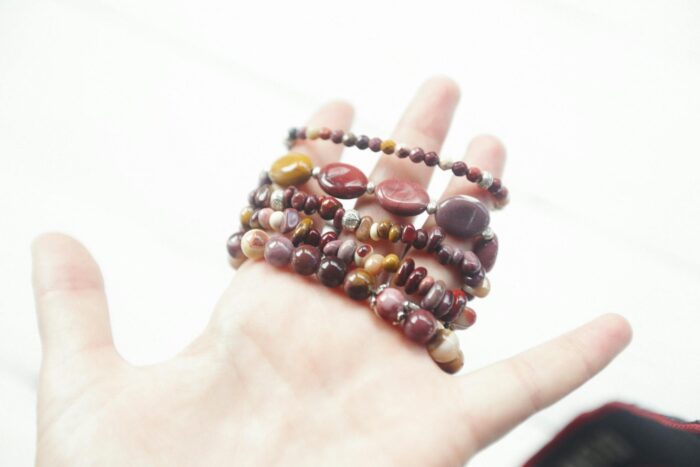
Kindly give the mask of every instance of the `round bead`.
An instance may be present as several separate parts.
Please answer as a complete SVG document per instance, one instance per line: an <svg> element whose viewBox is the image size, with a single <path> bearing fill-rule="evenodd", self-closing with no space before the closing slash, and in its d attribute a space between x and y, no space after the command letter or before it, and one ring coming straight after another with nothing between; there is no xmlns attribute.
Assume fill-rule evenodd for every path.
<svg viewBox="0 0 700 467"><path fill-rule="evenodd" d="M363 300L369 298L374 282L374 277L365 270L360 268L352 270L346 277L343 286L345 292L352 300Z"/></svg>
<svg viewBox="0 0 700 467"><path fill-rule="evenodd" d="M319 138L320 133L320 129L315 127L308 127L306 131L307 138L310 140L314 140Z"/></svg>
<svg viewBox="0 0 700 467"><path fill-rule="evenodd" d="M413 216L422 213L426 208L430 200L429 196L425 189L417 183L409 181L394 179L389 179L383 181L376 186L375 195L380 205L387 211L400 216Z"/></svg>
<svg viewBox="0 0 700 467"><path fill-rule="evenodd" d="M422 162L424 159L425 155L424 151L420 148L416 147L409 152L409 158L412 162L417 163Z"/></svg>
<svg viewBox="0 0 700 467"><path fill-rule="evenodd" d="M366 244L362 244L355 249L353 257L354 262L357 267L364 267L365 262L373 253L373 249L371 245Z"/></svg>
<svg viewBox="0 0 700 467"><path fill-rule="evenodd" d="M264 256L266 262L276 267L284 267L290 263L294 247L291 241L285 237L280 235L276 235L271 237L265 245Z"/></svg>
<svg viewBox="0 0 700 467"><path fill-rule="evenodd" d="M322 140L326 140L330 139L331 135L331 129L330 129L326 127L322 127L319 132L319 136Z"/></svg>
<svg viewBox="0 0 700 467"><path fill-rule="evenodd" d="M430 311L423 309L418 309L410 313L405 320L403 327L404 334L411 340L418 343L423 344L428 343L438 329L438 322Z"/></svg>
<svg viewBox="0 0 700 467"><path fill-rule="evenodd" d="M367 149L369 145L369 141L370 141L369 137L365 135L360 135L357 140L356 145L357 148L361 150Z"/></svg>
<svg viewBox="0 0 700 467"><path fill-rule="evenodd" d="M381 292L377 297L375 305L375 311L379 317L391 323L397 323L400 315L404 308L403 304L405 300L405 296L399 289L392 287L388 287Z"/></svg>
<svg viewBox="0 0 700 467"><path fill-rule="evenodd" d="M405 285L407 280L409 276L413 271L415 267L415 261L411 258L405 258L401 263L397 271L394 281L397 286L401 287Z"/></svg>
<svg viewBox="0 0 700 467"><path fill-rule="evenodd" d="M272 191L270 198L270 207L277 211L281 211L284 207L284 190L280 189L276 189Z"/></svg>
<svg viewBox="0 0 700 467"><path fill-rule="evenodd" d="M241 240L244 233L236 232L230 236L227 240L227 250L231 258L237 259L242 257L243 253L241 247Z"/></svg>
<svg viewBox="0 0 700 467"><path fill-rule="evenodd" d="M313 274L317 271L321 258L320 250L316 247L308 245L303 245L296 248L293 253L291 262L293 268L298 274L306 276Z"/></svg>
<svg viewBox="0 0 700 467"><path fill-rule="evenodd" d="M437 280L430 289L420 302L420 306L425 309L432 310L436 308L439 305L447 290L445 282L441 280Z"/></svg>
<svg viewBox="0 0 700 467"><path fill-rule="evenodd" d="M436 152L431 151L431 152L426 153L424 158L424 162L427 166L432 167L438 165L439 161L439 157Z"/></svg>
<svg viewBox="0 0 700 467"><path fill-rule="evenodd" d="M343 130L333 130L333 131L330 138L333 143L338 144L342 143L343 142L344 132Z"/></svg>
<svg viewBox="0 0 700 467"><path fill-rule="evenodd" d="M352 132L348 132L343 135L343 138L342 142L346 147L350 147L356 144L357 138Z"/></svg>
<svg viewBox="0 0 700 467"><path fill-rule="evenodd" d="M442 329L438 330L430 341L427 346L428 353L435 362L442 363L448 362L458 358L460 350L460 344L456 333L448 329Z"/></svg>
<svg viewBox="0 0 700 467"><path fill-rule="evenodd" d="M346 239L348 240L343 241L338 250L337 256L344 262L348 264L354 260L354 254L356 247L355 241L351 239Z"/></svg>
<svg viewBox="0 0 700 467"><path fill-rule="evenodd" d="M489 189L492 184L493 180L493 176L490 172L486 171L482 171L482 174L481 179L478 183L479 187L483 189Z"/></svg>
<svg viewBox="0 0 700 467"><path fill-rule="evenodd" d="M380 254L374 253L365 260L363 265L364 269L374 276L378 275L384 270L383 266L384 256Z"/></svg>
<svg viewBox="0 0 700 467"><path fill-rule="evenodd" d="M396 147L395 152L397 156L398 157L403 159L404 158L408 157L410 152L410 148L403 144L398 144Z"/></svg>
<svg viewBox="0 0 700 467"><path fill-rule="evenodd" d="M241 240L241 248L244 255L248 258L255 260L262 258L264 255L265 246L269 238L268 234L264 231L259 229L251 229L244 234Z"/></svg>
<svg viewBox="0 0 700 467"><path fill-rule="evenodd" d="M498 252L498 240L495 235L489 240L481 240L474 246L474 252L479 259L486 272L490 272L495 264Z"/></svg>
<svg viewBox="0 0 700 467"><path fill-rule="evenodd" d="M317 277L322 284L328 287L336 287L343 283L346 272L346 264L336 257L324 257L321 261L318 268Z"/></svg>
<svg viewBox="0 0 700 467"><path fill-rule="evenodd" d="M393 253L390 253L384 257L383 267L385 271L392 273L397 271L399 266L400 262L399 256Z"/></svg>
<svg viewBox="0 0 700 467"><path fill-rule="evenodd" d="M309 180L313 168L313 164L309 156L299 153L289 153L273 163L269 171L269 177L276 184L284 187L292 185L299 185L304 183Z"/></svg>
<svg viewBox="0 0 700 467"><path fill-rule="evenodd" d="M467 165L464 161L457 161L452 164L452 165L451 169L454 175L457 176L465 176L468 170Z"/></svg>
<svg viewBox="0 0 700 467"><path fill-rule="evenodd" d="M382 141L381 145L381 149L383 153L388 154L393 154L395 150L396 146L396 145L395 141L388 139L390 140L386 140Z"/></svg>
<svg viewBox="0 0 700 467"><path fill-rule="evenodd" d="M325 165L321 170L319 175L318 182L322 189L328 194L341 199L351 199L356 198L364 194L367 188L368 180L366 176L360 170L353 166L342 162L336 162Z"/></svg>
<svg viewBox="0 0 700 467"><path fill-rule="evenodd" d="M371 151L375 152L379 152L381 149L381 144L382 142L380 138L371 138L369 141L369 147Z"/></svg>
<svg viewBox="0 0 700 467"><path fill-rule="evenodd" d="M325 220L332 220L337 210L343 206L336 198L330 197L321 197L320 202L319 209L318 209L320 217Z"/></svg>
<svg viewBox="0 0 700 467"><path fill-rule="evenodd" d="M475 167L469 167L469 168L466 175L468 180L472 182L476 182L480 181L482 176L481 171L479 168Z"/></svg>
<svg viewBox="0 0 700 467"><path fill-rule="evenodd" d="M290 204L292 208L302 211L306 202L307 194L303 192L299 191L298 191L296 192L295 192L291 199L291 203Z"/></svg>
<svg viewBox="0 0 700 467"><path fill-rule="evenodd" d="M460 238L468 238L480 233L489 225L490 219L489 212L485 206L475 198L463 195L458 195L446 199L439 204L437 212L435 216L436 223L448 233Z"/></svg>
<svg viewBox="0 0 700 467"><path fill-rule="evenodd" d="M360 217L359 212L353 209L349 209L345 211L345 212L342 218L342 224L343 228L347 230L354 231L358 228L360 221Z"/></svg>
<svg viewBox="0 0 700 467"><path fill-rule="evenodd" d="M324 255L329 256L337 256L338 254L339 248L340 246L343 242L343 240L332 240L325 244L322 249Z"/></svg>

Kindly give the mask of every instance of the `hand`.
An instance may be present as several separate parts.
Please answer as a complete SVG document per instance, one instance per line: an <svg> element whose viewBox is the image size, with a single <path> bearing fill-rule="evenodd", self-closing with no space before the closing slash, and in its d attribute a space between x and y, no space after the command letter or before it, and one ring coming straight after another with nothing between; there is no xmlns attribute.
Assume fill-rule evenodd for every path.
<svg viewBox="0 0 700 467"><path fill-rule="evenodd" d="M114 349L101 273L85 248L65 235L47 234L34 241L34 281L43 355L38 400L37 466L99 466L354 465L458 465L535 412L565 396L603 368L631 339L628 322L616 315L606 315L570 333L507 360L455 377L442 373L421 347L407 341L397 330L378 320L364 304L352 302L340 292L259 262L245 262L217 305L206 331L174 359L155 365L137 368L124 361ZM438 151L444 139L459 95L456 86L445 78L434 78L422 87L395 130L395 140ZM473 140L465 153L467 162L500 175L504 160L504 149L494 137L480 136ZM379 156L372 180L390 175L427 184L431 170L392 156ZM321 108L310 124L347 129L353 111L344 103L334 103ZM341 157L339 146L321 142L300 146L320 165ZM464 179L452 180L445 193L480 195ZM378 206L364 202L362 209L376 219L387 217ZM428 258L420 257L432 272L441 269Z"/></svg>

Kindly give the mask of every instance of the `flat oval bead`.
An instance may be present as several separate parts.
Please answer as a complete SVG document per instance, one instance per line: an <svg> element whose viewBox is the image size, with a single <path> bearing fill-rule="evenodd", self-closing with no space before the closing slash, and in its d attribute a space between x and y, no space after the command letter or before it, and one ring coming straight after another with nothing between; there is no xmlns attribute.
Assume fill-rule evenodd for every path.
<svg viewBox="0 0 700 467"><path fill-rule="evenodd" d="M485 279L485 272L483 268L481 268L474 273L467 275L463 275L462 278L463 284L473 288L479 287Z"/></svg>
<svg viewBox="0 0 700 467"><path fill-rule="evenodd" d="M476 320L476 313L472 308L468 307L464 307L462 311L451 323L454 328L458 330L463 330L468 328L474 324Z"/></svg>
<svg viewBox="0 0 700 467"><path fill-rule="evenodd" d="M366 176L357 168L351 165L340 162L326 164L319 173L318 182L321 188L330 195L342 199L351 199L356 198L364 194L367 188L368 180Z"/></svg>
<svg viewBox="0 0 700 467"><path fill-rule="evenodd" d="M394 284L402 288L405 284L409 276L413 271L415 267L415 261L411 258L405 258L401 263L398 269L394 278Z"/></svg>
<svg viewBox="0 0 700 467"><path fill-rule="evenodd" d="M435 279L431 276L426 276L419 284L417 293L421 296L425 296L430 289L431 289L435 282Z"/></svg>
<svg viewBox="0 0 700 467"><path fill-rule="evenodd" d="M417 183L409 181L394 179L389 179L383 181L376 186L375 191L375 195L380 205L388 212L401 216L412 216L417 215L425 211L430 200L429 196L425 189Z"/></svg>
<svg viewBox="0 0 700 467"><path fill-rule="evenodd" d="M438 326L437 321L430 311L422 309L418 309L410 313L405 320L403 327L404 334L412 341L423 344L427 343L433 336L437 330Z"/></svg>
<svg viewBox="0 0 700 467"><path fill-rule="evenodd" d="M300 185L308 181L312 174L313 164L309 156L301 153L290 153L281 157L274 162L268 172L269 178L275 183L283 187L294 185Z"/></svg>
<svg viewBox="0 0 700 467"><path fill-rule="evenodd" d="M399 256L393 253L390 253L384 257L383 266L384 270L391 273L395 272L398 270L400 262Z"/></svg>
<svg viewBox="0 0 700 467"><path fill-rule="evenodd" d="M421 301L420 306L425 309L432 310L438 306L444 296L447 289L445 282L441 280L437 280Z"/></svg>
<svg viewBox="0 0 700 467"><path fill-rule="evenodd" d="M276 267L284 267L290 263L294 247L290 239L280 235L276 235L271 237L265 245L264 256L266 262Z"/></svg>
<svg viewBox="0 0 700 467"><path fill-rule="evenodd" d="M427 346L428 353L435 362L441 363L445 363L453 360L459 356L460 348L459 340L456 333L448 329L440 329L435 334Z"/></svg>
<svg viewBox="0 0 700 467"><path fill-rule="evenodd" d="M488 209L481 202L474 198L463 195L458 195L446 199L439 204L435 217L436 223L448 233L460 238L468 238L481 233L488 227L490 220L490 215Z"/></svg>
<svg viewBox="0 0 700 467"><path fill-rule="evenodd" d="M433 310L436 317L441 318L448 314L454 302L454 296L452 290L447 290L441 300L438 304Z"/></svg>
<svg viewBox="0 0 700 467"><path fill-rule="evenodd" d="M294 270L301 275L307 276L313 274L317 271L321 258L320 250L316 247L308 245L303 245L296 248L293 253L291 262Z"/></svg>
<svg viewBox="0 0 700 467"><path fill-rule="evenodd" d="M441 319L446 322L450 322L456 318L462 311L466 305L468 300L465 291L458 289L451 291L454 298L451 306L447 313Z"/></svg>
<svg viewBox="0 0 700 467"><path fill-rule="evenodd" d="M418 287L421 281L427 276L427 272L426 268L422 267L416 267L411 273L408 277L406 283L404 287L406 294L410 295L415 293L418 291Z"/></svg>
<svg viewBox="0 0 700 467"><path fill-rule="evenodd" d="M360 268L357 268L350 272L345 278L343 286L345 292L352 300L363 300L369 297L372 288L374 284L374 277L365 270Z"/></svg>
<svg viewBox="0 0 700 467"><path fill-rule="evenodd" d="M490 240L482 240L477 243L474 248L474 253L478 256L485 271L489 273L495 264L498 252L498 240L496 235Z"/></svg>
<svg viewBox="0 0 700 467"><path fill-rule="evenodd" d="M339 247L337 255L341 260L347 264L351 263L354 259L354 255L356 247L356 243L350 239L346 239Z"/></svg>
<svg viewBox="0 0 700 467"><path fill-rule="evenodd" d="M375 308L377 315L386 321L393 323L397 322L399 313L403 310L403 306L405 299L404 295L398 288L390 287L383 290L377 297Z"/></svg>
<svg viewBox="0 0 700 467"><path fill-rule="evenodd" d="M264 231L259 229L251 229L244 234L241 240L241 248L244 255L248 258L255 260L263 257L265 246L269 238L268 234Z"/></svg>
<svg viewBox="0 0 700 467"><path fill-rule="evenodd" d="M317 277L322 284L328 287L336 287L343 283L347 271L345 263L336 257L325 257L320 262L317 273Z"/></svg>

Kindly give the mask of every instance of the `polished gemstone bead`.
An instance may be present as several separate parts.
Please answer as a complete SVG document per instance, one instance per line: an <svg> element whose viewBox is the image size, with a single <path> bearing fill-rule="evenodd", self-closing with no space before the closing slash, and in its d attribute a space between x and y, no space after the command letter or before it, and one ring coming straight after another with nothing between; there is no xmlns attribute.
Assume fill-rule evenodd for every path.
<svg viewBox="0 0 700 467"><path fill-rule="evenodd" d="M416 234L415 239L413 242L412 246L417 249L421 249L425 248L427 244L428 236L424 229L421 228L416 230Z"/></svg>
<svg viewBox="0 0 700 467"><path fill-rule="evenodd" d="M261 185L256 191L254 202L255 207L262 207L267 205L269 198L271 194L271 189L270 185Z"/></svg>
<svg viewBox="0 0 700 467"><path fill-rule="evenodd" d="M419 285L422 280L427 276L427 272L426 268L422 267L416 267L411 273L408 277L404 289L406 294L409 295L416 293Z"/></svg>
<svg viewBox="0 0 700 467"><path fill-rule="evenodd" d="M451 169L454 175L457 176L465 176L468 170L467 165L464 161L457 161L452 164L452 165Z"/></svg>
<svg viewBox="0 0 700 467"><path fill-rule="evenodd" d="M286 233L291 231L295 229L299 224L301 220L301 216L297 210L293 208L288 208L281 212L283 213L282 221L278 230L282 233Z"/></svg>
<svg viewBox="0 0 700 467"><path fill-rule="evenodd" d="M321 188L328 194L341 199L351 199L356 198L364 194L366 190L368 181L367 177L357 168L349 164L338 162L326 164L321 170L318 178L318 182Z"/></svg>
<svg viewBox="0 0 700 467"><path fill-rule="evenodd" d="M461 266L465 251L459 248L456 248L452 254L449 264L455 266Z"/></svg>
<svg viewBox="0 0 700 467"><path fill-rule="evenodd" d="M335 198L326 196L320 198L319 213L320 217L325 220L332 220L337 210L342 207L342 203Z"/></svg>
<svg viewBox="0 0 700 467"><path fill-rule="evenodd" d="M375 277L384 271L383 266L384 256L380 254L374 253L367 258L362 265L362 267Z"/></svg>
<svg viewBox="0 0 700 467"><path fill-rule="evenodd" d="M284 209L284 190L280 189L276 189L271 192L270 198L270 207L276 211L280 211Z"/></svg>
<svg viewBox="0 0 700 467"><path fill-rule="evenodd" d="M357 140L357 138L355 134L351 132L346 132L343 137L343 144L347 147L351 147L356 144Z"/></svg>
<svg viewBox="0 0 700 467"><path fill-rule="evenodd" d="M424 162L428 167L432 167L438 165L439 163L439 157L436 152L431 151L431 152L426 153L424 158Z"/></svg>
<svg viewBox="0 0 700 467"><path fill-rule="evenodd" d="M415 227L411 224L406 224L408 225L403 226L401 234L401 242L410 245L415 241L416 235L416 231Z"/></svg>
<svg viewBox="0 0 700 467"><path fill-rule="evenodd" d="M368 136L364 135L360 135L357 139L356 144L355 144L358 149L363 150L368 148L370 139Z"/></svg>
<svg viewBox="0 0 700 467"><path fill-rule="evenodd" d="M439 204L437 212L435 216L436 223L448 233L460 238L468 238L481 233L489 225L490 217L489 212L485 206L476 199L468 196L458 195L446 199Z"/></svg>
<svg viewBox="0 0 700 467"><path fill-rule="evenodd" d="M463 330L468 328L474 324L476 320L476 313L472 308L468 307L464 307L462 311L451 323L454 328L458 330Z"/></svg>
<svg viewBox="0 0 700 467"><path fill-rule="evenodd" d="M319 249L323 252L327 244L332 241L337 240L337 234L332 231L328 231L324 233L321 236L319 244Z"/></svg>
<svg viewBox="0 0 700 467"><path fill-rule="evenodd" d="M382 141L380 147L383 153L388 154L393 154L396 146L396 142L390 139Z"/></svg>
<svg viewBox="0 0 700 467"><path fill-rule="evenodd" d="M465 275L470 275L476 273L482 266L480 261L478 257L474 252L470 251L464 251L462 262L460 268L461 273Z"/></svg>
<svg viewBox="0 0 700 467"><path fill-rule="evenodd" d="M308 127L306 131L307 137L310 140L315 140L319 138L320 133L320 129L315 127Z"/></svg>
<svg viewBox="0 0 700 467"><path fill-rule="evenodd" d="M290 127L288 131L288 139L290 140L294 140L297 138L297 134L298 130L296 127Z"/></svg>
<svg viewBox="0 0 700 467"><path fill-rule="evenodd" d="M352 300L363 300L368 298L374 285L374 277L365 270L360 268L351 271L345 278L343 286L345 292Z"/></svg>
<svg viewBox="0 0 700 467"><path fill-rule="evenodd" d="M409 156L408 156L411 161L415 163L419 163L423 161L425 156L425 155L424 151L420 148L416 147L410 151Z"/></svg>
<svg viewBox="0 0 700 467"><path fill-rule="evenodd" d="M435 280L432 276L426 276L419 284L418 288L417 293L419 296L423 296L427 294L427 293L431 288L434 284Z"/></svg>
<svg viewBox="0 0 700 467"><path fill-rule="evenodd" d="M260 225L258 220L259 212L258 210L255 210L249 220L248 225L251 228L256 229L260 228Z"/></svg>
<svg viewBox="0 0 700 467"><path fill-rule="evenodd" d="M494 198L499 201L503 201L507 200L508 196L508 192L509 193L507 188L502 186L498 191L498 192L494 193Z"/></svg>
<svg viewBox="0 0 700 467"><path fill-rule="evenodd" d="M441 280L437 280L430 289L420 302L420 306L425 309L432 310L436 308L440 303L447 290L445 282Z"/></svg>
<svg viewBox="0 0 700 467"><path fill-rule="evenodd" d="M300 211L303 211L307 196L307 194L303 192L299 191L298 191L292 196L291 201L291 207Z"/></svg>
<svg viewBox="0 0 700 467"><path fill-rule="evenodd" d="M346 264L336 257L324 257L320 262L317 273L317 277L322 284L328 287L336 287L343 283L346 273Z"/></svg>
<svg viewBox="0 0 700 467"><path fill-rule="evenodd" d="M470 167L467 172L467 179L472 182L478 182L482 179L482 174L480 169L476 167Z"/></svg>
<svg viewBox="0 0 700 467"><path fill-rule="evenodd" d="M388 237L389 231L393 223L389 220L384 220L378 224L377 230L377 234L380 240L381 239L387 239Z"/></svg>
<svg viewBox="0 0 700 467"><path fill-rule="evenodd" d="M379 152L381 149L381 144L382 142L380 138L371 138L369 141L369 149L374 152Z"/></svg>
<svg viewBox="0 0 700 467"><path fill-rule="evenodd" d="M257 189L254 189L248 193L247 198L248 203L250 206L254 206L255 202L255 195L257 191Z"/></svg>
<svg viewBox="0 0 700 467"><path fill-rule="evenodd" d="M303 218L299 223L292 233L292 241L295 246L297 246L303 242L311 228L314 222L309 218Z"/></svg>
<svg viewBox="0 0 700 467"><path fill-rule="evenodd" d="M405 258L401 263L397 271L394 281L395 285L401 287L405 285L407 280L409 276L413 271L415 267L415 261L411 258Z"/></svg>
<svg viewBox="0 0 700 467"><path fill-rule="evenodd" d="M395 179L388 179L383 181L376 186L375 193L378 202L387 211L400 216L412 216L422 213L426 208L430 200L428 194L422 186L415 182Z"/></svg>
<svg viewBox="0 0 700 467"><path fill-rule="evenodd" d="M385 271L392 273L397 271L399 267L400 261L399 256L393 253L390 253L384 257L383 267Z"/></svg>
<svg viewBox="0 0 700 467"><path fill-rule="evenodd" d="M326 127L322 127L319 132L319 136L322 140L326 140L330 139L332 131L328 128Z"/></svg>
<svg viewBox="0 0 700 467"><path fill-rule="evenodd" d="M355 233L357 240L364 242L370 240L370 229L373 223L373 219L369 216L365 216L361 218L360 223Z"/></svg>
<svg viewBox="0 0 700 467"><path fill-rule="evenodd" d="M304 239L304 243L314 246L319 246L320 242L321 235L319 230L315 228L311 228L308 233Z"/></svg>
<svg viewBox="0 0 700 467"><path fill-rule="evenodd" d="M247 258L255 260L263 257L265 246L269 238L268 234L264 231L259 229L251 229L244 234L241 240L241 248L243 253Z"/></svg>
<svg viewBox="0 0 700 467"><path fill-rule="evenodd" d="M492 182L488 189L489 192L493 194L497 193L501 188L502 186L502 182L500 178L493 178Z"/></svg>
<svg viewBox="0 0 700 467"><path fill-rule="evenodd" d="M315 213L318 208L319 204L318 197L315 195L309 195L306 200L304 204L304 212L308 215Z"/></svg>
<svg viewBox="0 0 700 467"><path fill-rule="evenodd" d="M404 145L397 145L396 149L396 153L397 157L402 159L408 157L410 153L410 148Z"/></svg>
<svg viewBox="0 0 700 467"><path fill-rule="evenodd" d="M334 130L331 134L331 140L333 143L340 144L343 140L344 135L344 131L342 130Z"/></svg>
<svg viewBox="0 0 700 467"><path fill-rule="evenodd" d="M478 256L485 271L489 273L495 264L498 252L498 240L496 235L490 240L483 240L478 241L474 248L474 253Z"/></svg>
<svg viewBox="0 0 700 467"><path fill-rule="evenodd" d="M241 247L241 241L243 234L242 232L236 232L230 236L227 240L227 250L231 258L237 259L242 257L243 253Z"/></svg>
<svg viewBox="0 0 700 467"><path fill-rule="evenodd" d="M249 223L255 210L252 206L247 206L241 210L239 218L242 226L247 227L249 226Z"/></svg>
<svg viewBox="0 0 700 467"><path fill-rule="evenodd" d="M423 344L428 343L438 329L438 322L430 311L422 309L418 309L409 313L403 325L404 334L412 341Z"/></svg>
<svg viewBox="0 0 700 467"><path fill-rule="evenodd" d="M401 236L401 226L397 224L392 224L392 225L388 233L388 240L394 243L398 241L400 241L399 240Z"/></svg>
<svg viewBox="0 0 700 467"><path fill-rule="evenodd" d="M490 287L491 289L490 282L488 278L489 277L485 277L482 282L478 287L473 288L473 295L479 298L485 298L490 292Z"/></svg>
<svg viewBox="0 0 700 467"><path fill-rule="evenodd" d="M323 254L327 256L337 256L340 245L343 243L343 240L333 240L329 242L323 247Z"/></svg>
<svg viewBox="0 0 700 467"><path fill-rule="evenodd" d="M377 297L375 308L377 315L386 321L392 323L398 322L399 315L403 310L405 298L404 294L399 289L392 287L388 287L381 292Z"/></svg>
<svg viewBox="0 0 700 467"><path fill-rule="evenodd" d="M272 181L277 184L284 187L292 185L299 185L304 183L309 180L313 168L313 164L309 156L299 153L290 153L283 156L273 163L269 171L269 176Z"/></svg>
<svg viewBox="0 0 700 467"><path fill-rule="evenodd" d="M426 247L426 251L430 253L436 251L441 244L445 237L445 233L443 229L437 226L431 228L428 234L427 242Z"/></svg>
<svg viewBox="0 0 700 467"><path fill-rule="evenodd" d="M297 188L293 186L289 186L291 187L286 187L283 192L284 193L283 198L283 205L286 209L292 206L292 200L293 196L298 192Z"/></svg>
<svg viewBox="0 0 700 467"><path fill-rule="evenodd" d="M442 363L437 364L443 371L449 374L454 374L458 372L463 367L464 363L464 356L462 351L459 351L458 357L450 362Z"/></svg>
<svg viewBox="0 0 700 467"><path fill-rule="evenodd" d="M374 241L379 241L380 238L378 233L379 223L375 222L370 226L370 239Z"/></svg>
<svg viewBox="0 0 700 467"><path fill-rule="evenodd" d="M341 207L337 209L333 217L332 225L335 230L338 231L342 230L343 226L342 224L342 220L345 214L345 209Z"/></svg>
<svg viewBox="0 0 700 467"><path fill-rule="evenodd" d="M452 290L447 290L438 305L433 310L436 317L441 318L448 314L452 305L454 301L454 296Z"/></svg>
<svg viewBox="0 0 700 467"><path fill-rule="evenodd" d="M284 267L290 263L294 247L290 239L280 235L275 235L269 239L265 246L264 253L264 257L267 263L277 267Z"/></svg>
<svg viewBox="0 0 700 467"><path fill-rule="evenodd" d="M474 273L467 275L463 275L462 280L463 284L473 288L479 287L482 283L485 277L485 272L483 268L481 268Z"/></svg>
<svg viewBox="0 0 700 467"><path fill-rule="evenodd" d="M434 361L440 363L445 363L458 358L460 350L459 340L456 333L448 329L443 328L438 330L430 341L426 346L429 354Z"/></svg>
<svg viewBox="0 0 700 467"><path fill-rule="evenodd" d="M357 246L354 240L350 239L346 239L340 246L337 255L342 261L348 264L354 261L354 256L355 250Z"/></svg>
<svg viewBox="0 0 700 467"><path fill-rule="evenodd" d="M291 263L293 268L298 274L306 276L313 274L317 271L321 258L320 252L318 248L310 245L301 245L294 250Z"/></svg>
<svg viewBox="0 0 700 467"><path fill-rule="evenodd" d="M259 210L258 217L258 221L262 229L269 230L270 228L270 217L275 211L268 207Z"/></svg>
<svg viewBox="0 0 700 467"><path fill-rule="evenodd" d="M353 256L353 261L357 267L363 267L365 262L373 253L373 249L371 245L365 244L360 244L355 250Z"/></svg>
<svg viewBox="0 0 700 467"><path fill-rule="evenodd" d="M437 254L437 259L440 264L445 265L449 264L450 261L454 252L454 247L444 244L439 247Z"/></svg>
<svg viewBox="0 0 700 467"><path fill-rule="evenodd" d="M467 303L467 298L464 290L456 289L451 291L454 298L452 305L446 314L441 318L446 322L450 322L456 318L463 310Z"/></svg>

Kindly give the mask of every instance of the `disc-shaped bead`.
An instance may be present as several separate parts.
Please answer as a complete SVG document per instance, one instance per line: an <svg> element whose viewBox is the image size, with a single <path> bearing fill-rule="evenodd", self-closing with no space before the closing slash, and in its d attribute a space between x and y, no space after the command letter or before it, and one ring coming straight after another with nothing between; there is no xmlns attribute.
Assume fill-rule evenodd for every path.
<svg viewBox="0 0 700 467"><path fill-rule="evenodd" d="M457 237L464 238L468 238L478 234L488 227L490 219L489 212L483 203L474 198L463 195L458 195L446 199L439 204L437 212L435 216L436 223L448 233Z"/></svg>
<svg viewBox="0 0 700 467"><path fill-rule="evenodd" d="M327 193L332 196L343 199L351 199L356 198L365 193L367 187L368 179L360 170L353 166L342 162L326 164L321 170L318 178L318 182L321 188Z"/></svg>
<svg viewBox="0 0 700 467"><path fill-rule="evenodd" d="M299 153L290 153L276 160L272 165L268 173L271 180L275 183L284 187L292 185L299 185L304 183L311 177L313 166L311 159L307 155Z"/></svg>
<svg viewBox="0 0 700 467"><path fill-rule="evenodd" d="M414 182L395 179L389 179L383 181L376 186L375 194L380 205L387 211L400 216L413 216L422 213L426 208L430 200L429 196L425 189L420 185Z"/></svg>

